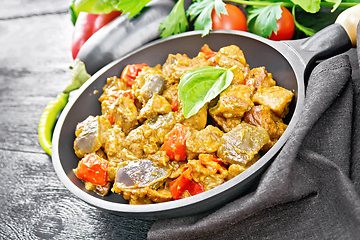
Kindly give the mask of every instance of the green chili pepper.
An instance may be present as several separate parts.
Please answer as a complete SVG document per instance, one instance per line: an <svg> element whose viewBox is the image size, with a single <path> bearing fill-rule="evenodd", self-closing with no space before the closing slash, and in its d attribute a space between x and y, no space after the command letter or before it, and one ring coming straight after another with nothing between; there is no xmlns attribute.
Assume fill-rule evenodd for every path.
<svg viewBox="0 0 360 240"><path fill-rule="evenodd" d="M51 147L52 133L58 114L63 110L66 105L68 101L69 95L69 93L65 93L63 92L58 95L55 100L49 102L45 108L43 112L39 122L38 129L39 142L42 147L45 151L47 153L51 156Z"/></svg>
<svg viewBox="0 0 360 240"><path fill-rule="evenodd" d="M72 70L72 79L71 83L67 86L65 90L56 97L56 99L48 103L43 112L40 118L38 128L38 132L39 142L41 146L45 151L45 152L51 156L51 145L53 128L54 128L58 114L62 111L68 102L69 94L70 92L79 88L91 77L86 71L85 66L83 62L77 59L74 63L74 66L69 68Z"/></svg>

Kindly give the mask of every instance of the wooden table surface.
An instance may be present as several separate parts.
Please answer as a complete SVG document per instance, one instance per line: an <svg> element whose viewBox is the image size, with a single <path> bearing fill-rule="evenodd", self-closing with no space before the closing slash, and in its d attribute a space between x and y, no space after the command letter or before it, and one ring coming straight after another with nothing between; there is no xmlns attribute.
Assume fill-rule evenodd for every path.
<svg viewBox="0 0 360 240"><path fill-rule="evenodd" d="M73 27L67 10L68 0L6 0L0 2L0 154L0 239L144 239L153 221L136 220L125 218L94 208L76 197L66 189L57 176L54 170L51 159L42 149L38 142L37 128L39 119L46 104L65 88L70 81L71 72L68 67L72 64L71 49L71 39Z"/></svg>

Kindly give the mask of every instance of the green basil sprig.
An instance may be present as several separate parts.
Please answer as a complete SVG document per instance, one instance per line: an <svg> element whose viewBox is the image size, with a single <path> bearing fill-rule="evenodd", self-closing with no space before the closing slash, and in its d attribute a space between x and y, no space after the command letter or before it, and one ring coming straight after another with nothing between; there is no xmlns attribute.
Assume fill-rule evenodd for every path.
<svg viewBox="0 0 360 240"><path fill-rule="evenodd" d="M204 67L193 69L187 72L181 76L179 86L178 84L179 95L179 99L183 106L183 113L186 119L197 113L205 104L209 102L220 94L224 90L229 86L232 81L233 77L232 70L236 68L236 66L229 69L225 68L208 66Z"/></svg>

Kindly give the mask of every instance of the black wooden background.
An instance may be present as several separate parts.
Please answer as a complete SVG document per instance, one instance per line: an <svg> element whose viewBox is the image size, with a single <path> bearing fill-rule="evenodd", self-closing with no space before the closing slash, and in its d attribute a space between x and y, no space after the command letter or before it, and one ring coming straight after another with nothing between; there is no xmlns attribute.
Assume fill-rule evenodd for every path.
<svg viewBox="0 0 360 240"><path fill-rule="evenodd" d="M83 202L68 191L59 180L54 170L50 157L43 151L38 142L37 128L39 119L46 104L62 91L69 82L71 73L68 67L72 64L71 49L71 39L73 27L67 9L69 0L0 0L0 239L144 239L152 223L151 221L136 220L120 217L110 213L99 210Z"/></svg>

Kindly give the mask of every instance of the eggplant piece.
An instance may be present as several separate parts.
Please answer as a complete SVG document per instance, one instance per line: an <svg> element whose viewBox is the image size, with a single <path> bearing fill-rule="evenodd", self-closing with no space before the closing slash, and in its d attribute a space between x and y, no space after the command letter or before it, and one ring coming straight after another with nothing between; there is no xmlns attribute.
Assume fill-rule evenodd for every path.
<svg viewBox="0 0 360 240"><path fill-rule="evenodd" d="M91 153L97 151L102 145L102 135L105 131L111 127L108 122L103 120L104 119L98 116L94 117L95 116L90 116L82 122L77 125L75 134L76 138L74 142L74 149L77 156L81 158L87 153Z"/></svg>
<svg viewBox="0 0 360 240"><path fill-rule="evenodd" d="M149 81L145 82L144 86L141 89L142 94L145 101L146 103L151 97L152 99L153 94L156 93L160 96L163 92L166 82L164 76L160 74L153 74L149 79Z"/></svg>
<svg viewBox="0 0 360 240"><path fill-rule="evenodd" d="M141 188L150 186L156 183L165 179L170 175L171 169L167 166L163 167L158 165L152 161L147 159L143 159L136 161L130 161L123 163L118 169L115 181L114 187L114 191L118 193L122 192L123 189L134 188Z"/></svg>
<svg viewBox="0 0 360 240"><path fill-rule="evenodd" d="M117 59L147 43L159 37L161 33L159 30L160 23L168 16L174 5L174 1L170 0L159 0L155 1L151 1L147 6L148 8L138 15L128 19L128 15L124 15L119 17L103 27L90 37L81 48L77 56L77 58L84 62L87 72L92 75L109 63Z"/></svg>
<svg viewBox="0 0 360 240"><path fill-rule="evenodd" d="M221 145L217 152L217 156L221 158L224 163L229 164L238 164L242 166L246 166L258 153L264 145L270 141L270 137L267 131L263 128L258 126L254 126L243 122L236 127L228 133L224 134L221 140Z"/></svg>

